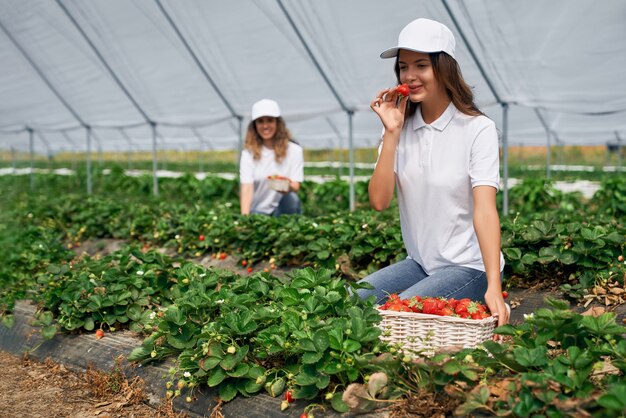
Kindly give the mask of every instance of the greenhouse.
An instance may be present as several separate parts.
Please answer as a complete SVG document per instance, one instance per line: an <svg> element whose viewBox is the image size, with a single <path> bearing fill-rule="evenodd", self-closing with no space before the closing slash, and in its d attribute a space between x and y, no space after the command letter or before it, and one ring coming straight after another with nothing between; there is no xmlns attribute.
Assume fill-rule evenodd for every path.
<svg viewBox="0 0 626 418"><path fill-rule="evenodd" d="M101 413L142 417L138 404L149 408L145 416L292 417L348 416L387 417L420 416L422 407L440 416L623 416L626 409L626 180L624 162L626 139L626 3L620 0L524 1L429 0L425 1L233 0L228 2L155 0L0 0L0 296L0 354L32 357L41 368L46 357L88 377L87 393L100 395ZM401 42L400 32L419 17L447 26L456 46L429 51L398 47L433 61L443 55L456 61L482 115L460 112L493 127L488 179L483 130L472 144L468 172L459 180L455 177L464 145L405 147L404 142L416 138L447 138L443 127L425 114L440 96L411 82L412 61L381 59L381 52ZM408 300L388 291L384 299L363 297L363 280L409 259L428 277L446 260L470 268L469 253L478 258L486 287L468 310L489 310L482 319L461 317L456 299L436 295L439 303L454 301L429 322L430 295ZM393 130L384 131L380 116L392 96L394 105L420 102L413 135L405 123L395 154L385 153ZM294 165L255 179L245 163L257 164L284 130L285 146L272 149L276 166ZM485 236L499 239L501 284L493 297L493 257L486 256ZM14 397L0 401L0 415L29 414ZM446 168L435 178L406 180L404 173L435 173L435 162ZM460 109L451 87L446 87L447 109ZM41 372L13 371L7 367L0 380ZM444 72L433 63L434 82L443 84ZM273 125L272 138L265 140L261 124ZM147 395L140 395L134 377L145 382ZM468 225L468 243L461 242L463 225ZM57 416L72 413L67 400ZM421 190L428 180L438 191ZM441 246L442 252L432 257L430 247ZM511 317L502 324L505 304ZM106 392L114 385L127 391Z"/></svg>

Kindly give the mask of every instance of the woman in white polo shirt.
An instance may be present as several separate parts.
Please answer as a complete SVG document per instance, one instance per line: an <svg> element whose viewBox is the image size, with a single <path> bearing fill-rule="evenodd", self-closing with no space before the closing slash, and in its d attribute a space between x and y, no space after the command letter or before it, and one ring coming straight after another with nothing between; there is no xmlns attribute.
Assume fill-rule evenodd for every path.
<svg viewBox="0 0 626 418"><path fill-rule="evenodd" d="M257 102L252 106L251 121L248 127L245 142L240 161L240 206L241 214L264 214L276 216L284 214L301 214L301 203L297 193L303 180L303 149L291 139L291 135L283 119L277 102L268 99L264 99ZM270 187L269 176L278 176L287 178L289 182L288 191L276 191Z"/></svg>
<svg viewBox="0 0 626 418"><path fill-rule="evenodd" d="M499 218L496 206L496 193L499 187L499 153L498 136L494 122L481 113L474 103L472 91L463 79L455 57L455 41L452 32L443 24L427 19L416 19L400 32L398 45L383 52L381 58L396 58L395 69L398 82L408 84L409 96L401 96L396 87L382 90L370 104L383 123L384 129L378 160L369 184L370 203L377 211L389 207L396 187L403 239L408 255L407 259L372 274L361 281L371 284L375 289L359 289L358 294L362 299L374 294L380 304L390 293L398 293L403 299L418 295L461 299L465 297L485 302L491 311L499 316L499 326L508 323L509 313L502 295L502 273L504 261L500 248L501 243Z"/></svg>

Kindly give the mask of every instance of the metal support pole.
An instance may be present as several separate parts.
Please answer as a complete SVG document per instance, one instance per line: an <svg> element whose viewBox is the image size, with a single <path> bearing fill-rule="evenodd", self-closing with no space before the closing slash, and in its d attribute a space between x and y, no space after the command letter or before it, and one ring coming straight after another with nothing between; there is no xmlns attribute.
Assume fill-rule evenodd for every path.
<svg viewBox="0 0 626 418"><path fill-rule="evenodd" d="M12 167L12 171L14 175L16 172L16 151L14 147L12 145L11 150Z"/></svg>
<svg viewBox="0 0 626 418"><path fill-rule="evenodd" d="M92 178L91 155L91 135L92 131L90 126L86 126L87 151L86 154L87 178L87 194L90 195L92 194Z"/></svg>
<svg viewBox="0 0 626 418"><path fill-rule="evenodd" d="M34 132L32 128L28 127L27 130L29 134L29 142L30 164L30 190L33 191L35 186L34 181Z"/></svg>
<svg viewBox="0 0 626 418"><path fill-rule="evenodd" d="M618 142L617 156L617 160L618 164L617 171L620 172L622 171L622 142L620 134L616 130L615 134Z"/></svg>
<svg viewBox="0 0 626 418"><path fill-rule="evenodd" d="M152 159L153 181L153 194L155 197L159 195L157 170L158 166L157 155L157 149L156 151L157 146L156 141L157 143L157 138L156 123L151 121L150 126L152 130Z"/></svg>
<svg viewBox="0 0 626 418"><path fill-rule="evenodd" d="M355 201L354 171L354 162L353 139L353 119L354 111L348 111L349 135L349 193L350 211L354 211L356 206Z"/></svg>
<svg viewBox="0 0 626 418"><path fill-rule="evenodd" d="M506 102L502 104L503 128L503 139L502 137L503 145L503 206L502 210L504 216L508 216L509 210L509 203L508 180L509 176L508 163L508 114L509 106Z"/></svg>
<svg viewBox="0 0 626 418"><path fill-rule="evenodd" d="M551 139L552 135L551 131L547 131L547 144L546 165L546 178L549 179L551 178L551 156L552 152L551 147Z"/></svg>

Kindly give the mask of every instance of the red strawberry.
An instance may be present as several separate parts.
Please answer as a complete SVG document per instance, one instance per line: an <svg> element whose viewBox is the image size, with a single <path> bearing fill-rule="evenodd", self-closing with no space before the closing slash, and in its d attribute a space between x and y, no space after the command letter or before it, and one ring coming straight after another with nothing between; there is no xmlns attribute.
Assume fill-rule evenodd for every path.
<svg viewBox="0 0 626 418"><path fill-rule="evenodd" d="M503 292L502 290L502 295L505 300L508 296L508 293L505 289Z"/></svg>
<svg viewBox="0 0 626 418"><path fill-rule="evenodd" d="M402 84L398 86L397 85L396 91L397 89L398 94L404 97L405 96L409 96L410 91L408 85L406 84Z"/></svg>
<svg viewBox="0 0 626 418"><path fill-rule="evenodd" d="M468 315L469 317L468 307L471 302L471 300L467 298L462 298L464 299L459 300L455 308L455 312L460 316L465 319Z"/></svg>
<svg viewBox="0 0 626 418"><path fill-rule="evenodd" d="M254 270L250 267L248 267L247 270L248 273L250 273Z"/></svg>
<svg viewBox="0 0 626 418"><path fill-rule="evenodd" d="M104 337L104 335L105 335L103 330L102 329L98 329L95 333L96 339L100 339Z"/></svg>
<svg viewBox="0 0 626 418"><path fill-rule="evenodd" d="M422 312L426 314L435 314L435 312L439 310L438 303L437 299L430 297L428 297L422 300Z"/></svg>
<svg viewBox="0 0 626 418"><path fill-rule="evenodd" d="M391 303L387 308L387 310L391 311L402 312L412 312L413 310L401 302Z"/></svg>
<svg viewBox="0 0 626 418"><path fill-rule="evenodd" d="M454 316L455 314L454 310L450 307L445 307L439 311L439 314L442 316Z"/></svg>
<svg viewBox="0 0 626 418"><path fill-rule="evenodd" d="M220 253L219 256L220 260L224 260L227 256L227 254L225 253Z"/></svg>
<svg viewBox="0 0 626 418"><path fill-rule="evenodd" d="M200 240L198 241L204 241L205 238L204 235L199 235L198 239Z"/></svg>
<svg viewBox="0 0 626 418"><path fill-rule="evenodd" d="M292 392L289 390L287 390L284 395L284 399L288 402L290 403L294 402L294 397L293 399Z"/></svg>

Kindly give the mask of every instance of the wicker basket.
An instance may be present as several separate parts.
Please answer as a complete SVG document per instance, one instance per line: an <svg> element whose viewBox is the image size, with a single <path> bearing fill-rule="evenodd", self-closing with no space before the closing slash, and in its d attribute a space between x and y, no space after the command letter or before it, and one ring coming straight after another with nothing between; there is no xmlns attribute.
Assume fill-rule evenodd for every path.
<svg viewBox="0 0 626 418"><path fill-rule="evenodd" d="M282 192L288 192L289 190L289 183L290 183L288 179L270 179L272 178L268 179L269 185L270 188L277 191Z"/></svg>
<svg viewBox="0 0 626 418"><path fill-rule="evenodd" d="M382 331L380 339L390 344L399 343L402 351L423 355L431 356L438 350L444 348L473 348L487 340L492 338L497 322L497 317L492 316L481 320L467 319L449 316L442 316L409 312L400 312L384 310L378 310L383 319L378 326Z"/></svg>

